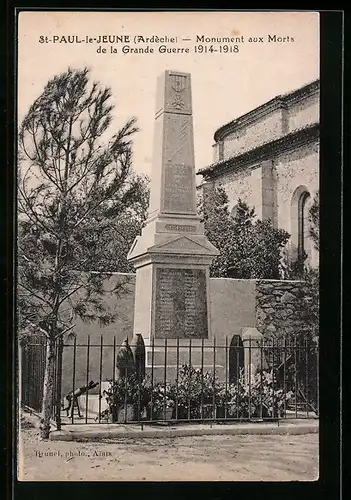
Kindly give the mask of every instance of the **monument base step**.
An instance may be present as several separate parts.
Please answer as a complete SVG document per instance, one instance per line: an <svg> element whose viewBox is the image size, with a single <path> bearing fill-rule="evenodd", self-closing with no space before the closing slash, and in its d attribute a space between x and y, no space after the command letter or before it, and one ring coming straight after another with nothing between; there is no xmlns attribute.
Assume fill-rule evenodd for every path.
<svg viewBox="0 0 351 500"><path fill-rule="evenodd" d="M190 342L186 339L167 339L167 343L164 339L154 339L153 345L147 342L145 344L146 368L157 367L163 367L166 365L170 368L180 367L184 364L191 365L198 368L202 366L207 369L215 367L223 367L225 364L226 350L221 346L214 346L212 341L206 339L204 341L197 339Z"/></svg>
<svg viewBox="0 0 351 500"><path fill-rule="evenodd" d="M145 363L146 371L149 375L153 375L154 379L162 381L166 378L170 382L174 382L183 365L190 365L196 369L203 369L204 372L216 373L221 380L225 380L226 355L225 348L213 345L213 340L192 339L191 342L187 339L166 339L154 339L153 344L145 341Z"/></svg>

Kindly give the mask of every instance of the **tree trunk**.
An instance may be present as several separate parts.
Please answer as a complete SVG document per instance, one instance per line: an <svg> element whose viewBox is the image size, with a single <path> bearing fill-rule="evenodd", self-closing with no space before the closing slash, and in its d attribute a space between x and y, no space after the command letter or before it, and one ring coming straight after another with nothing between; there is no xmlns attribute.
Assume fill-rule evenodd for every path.
<svg viewBox="0 0 351 500"><path fill-rule="evenodd" d="M40 429L40 435L41 439L48 439L50 431L50 422L52 414L53 406L54 384L54 373L56 358L55 348L56 348L55 340L49 339L47 341L46 356L46 360L44 380L43 396L42 407L42 411Z"/></svg>

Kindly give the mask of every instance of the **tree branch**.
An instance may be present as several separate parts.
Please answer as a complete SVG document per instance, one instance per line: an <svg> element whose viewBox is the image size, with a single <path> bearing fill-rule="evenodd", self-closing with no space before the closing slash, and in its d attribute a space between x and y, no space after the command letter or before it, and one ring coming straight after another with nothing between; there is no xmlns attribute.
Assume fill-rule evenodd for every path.
<svg viewBox="0 0 351 500"><path fill-rule="evenodd" d="M47 300L42 297L36 293L31 289L22 283L20 282L17 284L22 287L39 300L40 300L45 303L52 309L53 307L53 305Z"/></svg>
<svg viewBox="0 0 351 500"><path fill-rule="evenodd" d="M55 338L56 339L61 336L62 336L69 331L73 329L76 325L74 325L76 324L72 325L56 335Z"/></svg>
<svg viewBox="0 0 351 500"><path fill-rule="evenodd" d="M72 295L77 292L77 291L85 286L85 284L81 285L80 285L77 287L72 291L67 294L58 302L58 306L59 306L64 302Z"/></svg>
<svg viewBox="0 0 351 500"><path fill-rule="evenodd" d="M28 321L29 322L27 323L35 329L37 329L42 333L48 338L50 338L49 334L42 328L38 325L34 325L32 322Z"/></svg>
<svg viewBox="0 0 351 500"><path fill-rule="evenodd" d="M18 189L20 194L23 198L27 208L29 209L38 224L49 233L53 235L57 238L59 238L59 235L45 224L43 222L35 211L34 211L28 198L24 191L19 187ZM28 211L23 210L29 218Z"/></svg>

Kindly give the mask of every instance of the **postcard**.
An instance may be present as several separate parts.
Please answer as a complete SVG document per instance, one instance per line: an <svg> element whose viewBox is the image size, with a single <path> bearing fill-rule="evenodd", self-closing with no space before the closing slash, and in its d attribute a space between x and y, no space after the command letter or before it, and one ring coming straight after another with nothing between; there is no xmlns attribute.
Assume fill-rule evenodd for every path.
<svg viewBox="0 0 351 500"><path fill-rule="evenodd" d="M170 11L166 12L108 11L21 11L18 18L17 161L18 297L18 480L27 481L316 481L319 476L319 173L320 85L319 12Z"/></svg>

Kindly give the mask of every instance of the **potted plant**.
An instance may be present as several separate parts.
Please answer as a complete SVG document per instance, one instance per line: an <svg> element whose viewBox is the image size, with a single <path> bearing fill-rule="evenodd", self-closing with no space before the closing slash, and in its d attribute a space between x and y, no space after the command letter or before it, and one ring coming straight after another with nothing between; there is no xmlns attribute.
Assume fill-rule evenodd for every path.
<svg viewBox="0 0 351 500"><path fill-rule="evenodd" d="M174 392L174 386L168 383L166 385L161 383L156 383L153 387L151 396L148 403L148 416L150 420L159 420L170 420L173 418L175 405Z"/></svg>
<svg viewBox="0 0 351 500"><path fill-rule="evenodd" d="M101 413L102 418L106 418L112 422L128 422L142 419L141 415L149 400L149 393L147 381L139 382L134 372L114 381L104 393L108 406L108 408Z"/></svg>
<svg viewBox="0 0 351 500"><path fill-rule="evenodd" d="M177 417L180 419L189 419L216 418L216 406L220 403L219 392L221 385L219 383L215 374L207 371L205 372L198 368L194 368L193 366L184 364L181 368L178 375L177 408Z"/></svg>

